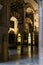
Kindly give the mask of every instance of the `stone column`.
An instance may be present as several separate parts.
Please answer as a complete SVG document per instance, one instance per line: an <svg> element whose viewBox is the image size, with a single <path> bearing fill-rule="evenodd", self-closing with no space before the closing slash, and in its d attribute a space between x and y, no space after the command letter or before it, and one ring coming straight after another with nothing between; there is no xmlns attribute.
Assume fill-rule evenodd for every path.
<svg viewBox="0 0 43 65"><path fill-rule="evenodd" d="M42 65L43 63L43 11L42 13L43 9L43 2L40 0L39 3L39 65Z"/></svg>
<svg viewBox="0 0 43 65"><path fill-rule="evenodd" d="M4 45L4 61L8 61L9 57L8 48L9 43L8 40L9 39L8 36L8 31L9 25L10 21L9 23L10 19L10 4L7 0L7 5L6 9L7 7L6 11L7 9L6 16L6 25L7 23L6 27L7 31L6 29L6 35Z"/></svg>
<svg viewBox="0 0 43 65"><path fill-rule="evenodd" d="M2 24L1 29L2 35L1 33L2 42L1 40L2 50L2 55L3 61L8 61L8 33L9 21L9 12L10 14L9 9L9 4L8 0L4 0L3 4L2 15Z"/></svg>

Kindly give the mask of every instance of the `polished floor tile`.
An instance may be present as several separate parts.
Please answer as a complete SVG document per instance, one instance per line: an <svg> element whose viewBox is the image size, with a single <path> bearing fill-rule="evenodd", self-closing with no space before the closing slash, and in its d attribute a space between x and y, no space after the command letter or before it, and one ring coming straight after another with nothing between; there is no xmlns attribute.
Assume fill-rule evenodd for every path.
<svg viewBox="0 0 43 65"><path fill-rule="evenodd" d="M0 65L39 65L39 59L37 51L37 49L34 45L33 47L33 51L31 55L31 46L28 46L28 48L24 48L23 55L20 55L20 48L19 46L19 50L9 50L9 62L0 63ZM25 49L27 50L29 51L25 51ZM17 53L18 53L18 54L17 55Z"/></svg>

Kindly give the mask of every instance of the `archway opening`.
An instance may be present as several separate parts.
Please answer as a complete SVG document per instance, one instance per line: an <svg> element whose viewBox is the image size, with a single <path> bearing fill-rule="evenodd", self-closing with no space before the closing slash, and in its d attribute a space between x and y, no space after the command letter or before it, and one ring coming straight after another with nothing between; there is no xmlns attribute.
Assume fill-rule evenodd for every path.
<svg viewBox="0 0 43 65"><path fill-rule="evenodd" d="M31 56L31 57L34 56L35 54L37 54L38 51L37 51L37 48L38 48L38 32L37 32L37 29L36 26L34 25L36 20L34 20L34 10L33 7L30 6L26 6L26 8L24 7L21 8L21 7L20 8L18 3L18 7L16 9L15 6L16 6L16 3L14 7L14 4L11 6L11 18L10 19L12 23L10 23L10 29L9 32L10 32L10 35L9 36L11 36L11 38L12 40L11 41L12 43L15 43L15 46L12 44L13 47L12 48L14 47L15 48L16 47L16 54L17 54L17 56L19 55L19 56L21 55L21 56L24 56L25 55L25 56L29 56L30 57ZM13 33L11 33L11 31L13 31ZM25 13L25 16L24 16L24 13ZM15 11L17 9L17 11ZM14 40L14 38L16 39ZM24 11L24 10L26 10ZM28 3L29 4L29 3ZM9 40L10 41L10 40ZM10 43L10 42L9 43ZM36 48L37 47L37 48ZM36 51L35 51L36 50ZM14 55L14 54L13 54ZM29 55L30 54L30 55Z"/></svg>

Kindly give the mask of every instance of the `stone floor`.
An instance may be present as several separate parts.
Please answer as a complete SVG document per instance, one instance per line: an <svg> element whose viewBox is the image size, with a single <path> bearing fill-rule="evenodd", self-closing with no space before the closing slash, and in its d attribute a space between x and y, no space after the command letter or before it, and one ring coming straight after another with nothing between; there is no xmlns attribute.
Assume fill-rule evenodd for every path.
<svg viewBox="0 0 43 65"><path fill-rule="evenodd" d="M26 58L15 61L11 61L13 62L9 61L11 62L0 63L0 65L39 65L39 60L36 56L36 58L28 58L30 59Z"/></svg>
<svg viewBox="0 0 43 65"><path fill-rule="evenodd" d="M26 48L24 48L25 49L24 52L22 56L20 55L20 47L19 47L19 50L9 50L9 61L8 62L2 62L2 63L0 63L0 65L39 65L39 56L38 53L36 52L37 51L37 48L36 47L33 47L33 53L31 54L31 46L29 46L29 48L26 50ZM19 55L17 55L16 51L19 52ZM27 52L29 52L27 53ZM27 51L28 50L28 51Z"/></svg>

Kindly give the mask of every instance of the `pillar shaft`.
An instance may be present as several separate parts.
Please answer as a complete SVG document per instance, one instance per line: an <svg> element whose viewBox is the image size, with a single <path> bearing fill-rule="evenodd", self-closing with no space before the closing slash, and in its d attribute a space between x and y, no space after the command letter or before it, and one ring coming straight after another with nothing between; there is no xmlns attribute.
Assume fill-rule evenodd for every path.
<svg viewBox="0 0 43 65"><path fill-rule="evenodd" d="M39 25L39 64L42 65L43 63L43 23L42 25L43 21L43 12L42 14L43 8L43 2L41 0L39 3L39 22L40 20Z"/></svg>

